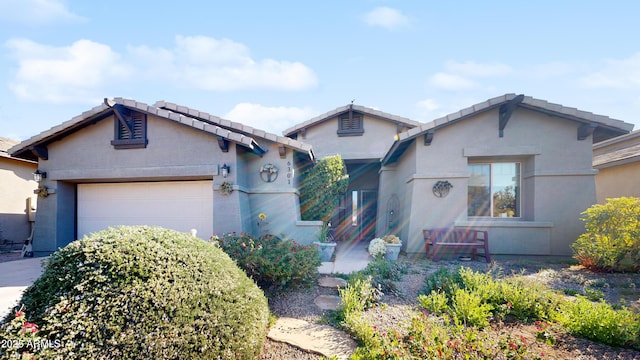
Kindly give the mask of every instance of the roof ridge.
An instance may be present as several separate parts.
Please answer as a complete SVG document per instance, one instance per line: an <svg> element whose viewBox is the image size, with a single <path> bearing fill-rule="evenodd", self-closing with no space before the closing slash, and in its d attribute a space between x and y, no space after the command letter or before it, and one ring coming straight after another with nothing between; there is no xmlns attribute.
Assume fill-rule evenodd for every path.
<svg viewBox="0 0 640 360"><path fill-rule="evenodd" d="M285 129L282 133L286 135L291 134L301 129L329 119L337 114L346 111L351 107L354 110L375 116L387 119L416 127L421 125L423 123L396 115L372 108L361 105L351 104L347 104L326 112L304 121L289 128Z"/></svg>

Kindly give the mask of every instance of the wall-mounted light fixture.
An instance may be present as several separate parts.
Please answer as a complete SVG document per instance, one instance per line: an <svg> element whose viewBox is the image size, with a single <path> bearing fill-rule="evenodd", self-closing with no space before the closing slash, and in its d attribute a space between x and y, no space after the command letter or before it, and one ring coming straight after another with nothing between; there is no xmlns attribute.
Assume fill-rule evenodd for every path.
<svg viewBox="0 0 640 360"><path fill-rule="evenodd" d="M38 169L33 173L33 176L34 180L38 183L38 187L35 191L34 189L34 194L37 194L39 198L40 197L44 198L56 192L53 190L48 189L43 183L47 176L47 173Z"/></svg>
<svg viewBox="0 0 640 360"><path fill-rule="evenodd" d="M47 173L38 169L33 173L33 177L35 181L39 184L43 181L42 180L46 178L47 177Z"/></svg>
<svg viewBox="0 0 640 360"><path fill-rule="evenodd" d="M221 174L223 178L227 178L230 173L230 166L225 163L221 168Z"/></svg>

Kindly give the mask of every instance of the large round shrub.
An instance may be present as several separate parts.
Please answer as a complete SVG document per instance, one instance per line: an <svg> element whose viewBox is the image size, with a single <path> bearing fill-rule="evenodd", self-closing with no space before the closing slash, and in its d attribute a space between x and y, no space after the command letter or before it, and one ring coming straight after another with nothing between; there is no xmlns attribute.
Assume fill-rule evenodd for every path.
<svg viewBox="0 0 640 360"><path fill-rule="evenodd" d="M25 293L22 300L27 316L40 327L40 335L51 341L59 340L62 346L55 349L55 357L68 359L253 359L259 354L265 337L268 318L268 306L264 294L225 253L211 244L186 234L155 227L120 227L99 232L70 244L53 255L42 276Z"/></svg>
<svg viewBox="0 0 640 360"><path fill-rule="evenodd" d="M594 205L582 213L581 219L585 222L586 232L580 236L572 246L575 258L584 266L592 270L607 271L640 271L640 198L632 197L608 198L606 203Z"/></svg>

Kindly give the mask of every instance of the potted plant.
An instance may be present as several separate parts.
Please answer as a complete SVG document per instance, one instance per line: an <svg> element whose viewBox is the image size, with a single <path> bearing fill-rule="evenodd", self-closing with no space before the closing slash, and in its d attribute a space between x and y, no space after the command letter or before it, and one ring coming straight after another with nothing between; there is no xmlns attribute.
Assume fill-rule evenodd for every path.
<svg viewBox="0 0 640 360"><path fill-rule="evenodd" d="M385 243L386 247L385 256L386 259L392 261L396 261L398 257L399 253L401 249L402 244L401 240L395 235L389 234L382 237L382 239Z"/></svg>
<svg viewBox="0 0 640 360"><path fill-rule="evenodd" d="M331 223L323 223L323 224L318 235L317 241L314 242L314 245L318 246L319 251L321 259L321 261L326 262L331 261L335 251L337 244L333 238L331 234Z"/></svg>

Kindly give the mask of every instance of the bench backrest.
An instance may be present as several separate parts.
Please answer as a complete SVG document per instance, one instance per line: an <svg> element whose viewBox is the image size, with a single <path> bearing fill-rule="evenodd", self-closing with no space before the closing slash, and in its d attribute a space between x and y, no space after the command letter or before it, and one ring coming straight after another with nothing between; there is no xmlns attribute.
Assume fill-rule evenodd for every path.
<svg viewBox="0 0 640 360"><path fill-rule="evenodd" d="M439 229L427 229L423 230L423 235L426 242L434 244L437 243L471 243L479 241L485 242L487 238L487 231L468 229L462 229L458 228L454 229L448 228L441 228Z"/></svg>

